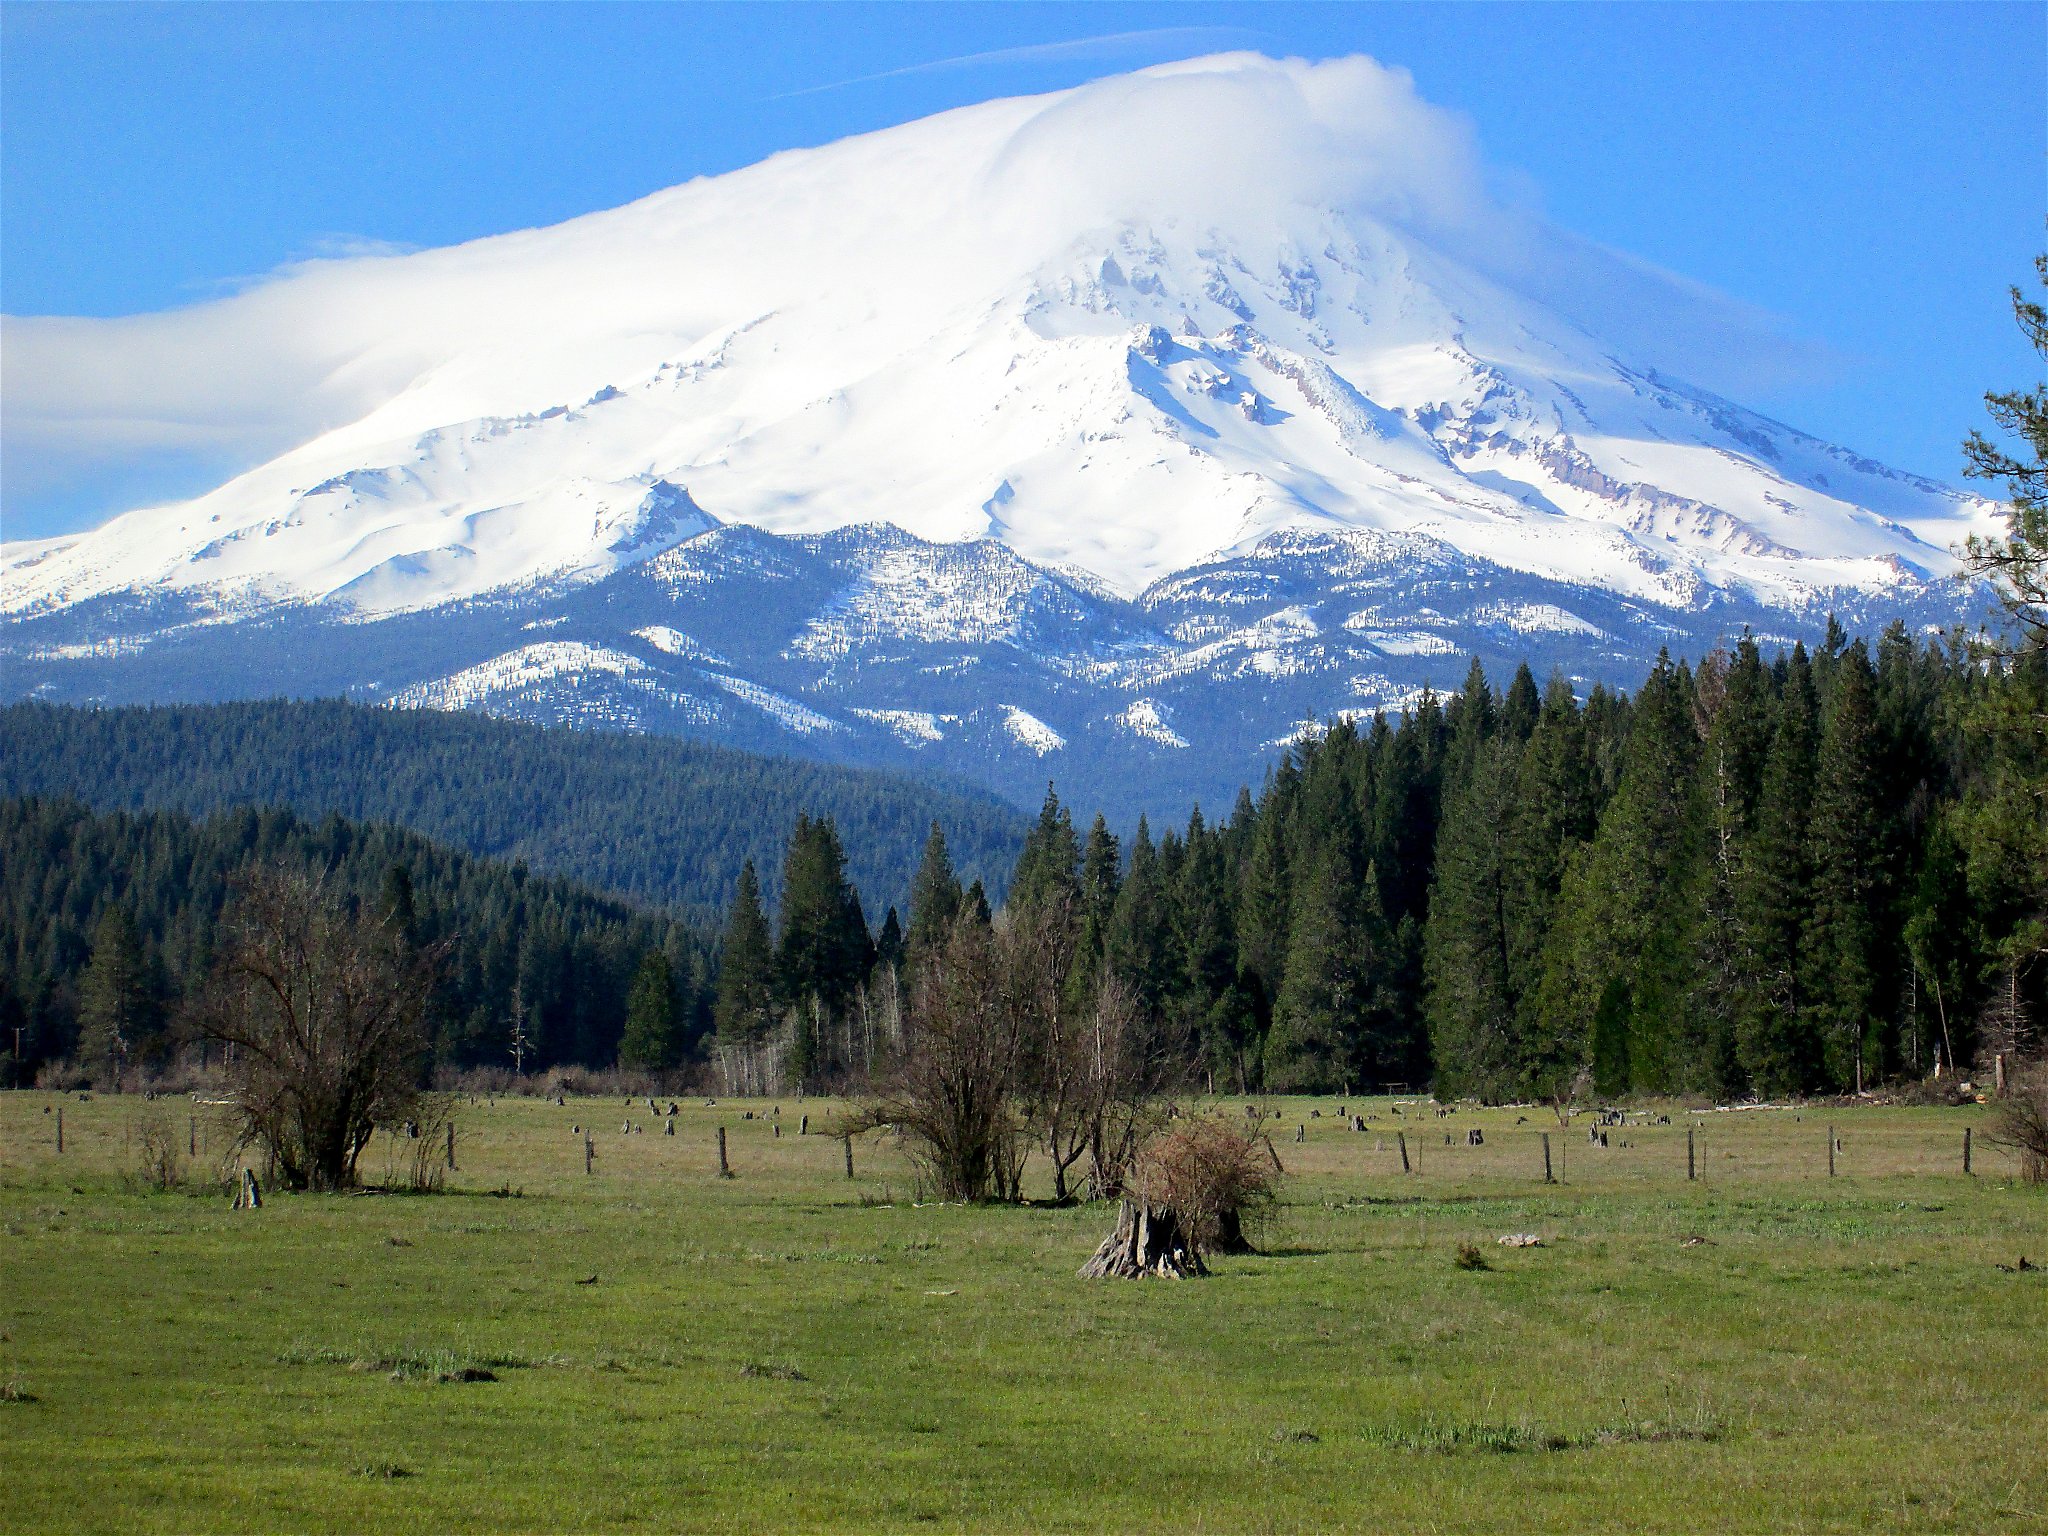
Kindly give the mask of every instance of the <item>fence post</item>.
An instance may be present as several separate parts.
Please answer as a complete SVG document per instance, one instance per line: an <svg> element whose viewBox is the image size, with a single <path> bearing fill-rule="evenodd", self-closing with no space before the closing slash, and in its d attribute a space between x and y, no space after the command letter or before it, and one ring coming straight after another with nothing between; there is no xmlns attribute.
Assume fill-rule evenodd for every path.
<svg viewBox="0 0 2048 1536"><path fill-rule="evenodd" d="M1397 1136L1403 1174L1407 1174L1411 1171L1409 1158L1405 1138L1405 1131L1398 1131Z"/></svg>
<svg viewBox="0 0 2048 1536"><path fill-rule="evenodd" d="M807 1136L808 1132L808 1115L804 1114L800 1116L800 1127L799 1132L800 1136Z"/></svg>
<svg viewBox="0 0 2048 1536"><path fill-rule="evenodd" d="M1963 1141L1963 1171L1966 1176L1972 1175L1972 1128L1965 1126Z"/></svg>
<svg viewBox="0 0 2048 1536"><path fill-rule="evenodd" d="M188 1122L188 1156L197 1157L197 1150L196 1117L191 1117Z"/></svg>
<svg viewBox="0 0 2048 1536"><path fill-rule="evenodd" d="M56 1111L56 1151L58 1155L62 1155L64 1148L64 1134L63 1109L60 1105Z"/></svg>
<svg viewBox="0 0 2048 1536"><path fill-rule="evenodd" d="M594 1144L591 1138L586 1134L584 1141L585 1170L588 1177L592 1172L592 1165L594 1157Z"/></svg>
<svg viewBox="0 0 2048 1536"><path fill-rule="evenodd" d="M727 1158L727 1144L726 1129L720 1125L717 1129L717 1142L719 1162L719 1177L728 1179L733 1177Z"/></svg>
<svg viewBox="0 0 2048 1536"><path fill-rule="evenodd" d="M1836 1167L1835 1148L1836 1144L1834 1128L1830 1124L1827 1129L1828 1143L1828 1175L1831 1179L1836 1176Z"/></svg>
<svg viewBox="0 0 2048 1536"><path fill-rule="evenodd" d="M842 1138L843 1144L845 1169L846 1177L850 1180L855 1178L855 1172L850 1133Z"/></svg>
<svg viewBox="0 0 2048 1536"><path fill-rule="evenodd" d="M1549 1133L1540 1133L1542 1147L1544 1170L1544 1183L1549 1184L1555 1182L1553 1176L1550 1139Z"/></svg>
<svg viewBox="0 0 2048 1536"><path fill-rule="evenodd" d="M457 1168L455 1145L455 1128L451 1120L446 1129L446 1160L447 1168L452 1171Z"/></svg>
<svg viewBox="0 0 2048 1536"><path fill-rule="evenodd" d="M1696 1177L1696 1149L1695 1144L1696 1128L1688 1125L1687 1134L1687 1173L1688 1181L1694 1181Z"/></svg>

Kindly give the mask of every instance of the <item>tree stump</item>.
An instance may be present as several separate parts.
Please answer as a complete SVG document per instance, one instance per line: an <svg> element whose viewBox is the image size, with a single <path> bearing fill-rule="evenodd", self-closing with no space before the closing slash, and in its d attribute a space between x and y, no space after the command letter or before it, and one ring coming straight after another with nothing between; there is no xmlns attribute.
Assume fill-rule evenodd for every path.
<svg viewBox="0 0 2048 1536"><path fill-rule="evenodd" d="M1229 1255L1250 1255L1259 1252L1244 1234L1241 1212L1230 1210L1218 1213L1214 1223L1214 1240L1207 1245L1211 1252Z"/></svg>
<svg viewBox="0 0 2048 1536"><path fill-rule="evenodd" d="M1120 1204L1117 1225L1112 1235L1104 1240L1092 1258L1078 1271L1083 1278L1182 1278L1205 1275L1208 1271L1177 1214L1169 1208L1152 1207L1126 1197Z"/></svg>

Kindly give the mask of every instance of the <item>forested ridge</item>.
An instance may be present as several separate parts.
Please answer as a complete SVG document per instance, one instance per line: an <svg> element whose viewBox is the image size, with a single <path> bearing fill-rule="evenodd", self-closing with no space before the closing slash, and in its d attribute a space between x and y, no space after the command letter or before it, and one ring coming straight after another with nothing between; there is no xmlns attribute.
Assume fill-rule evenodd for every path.
<svg viewBox="0 0 2048 1536"><path fill-rule="evenodd" d="M271 701L93 709L27 702L0 707L0 795L69 795L102 809L177 809L200 815L241 806L284 806L308 816L397 824L474 854L511 859L652 905L721 910L731 899L743 864L751 858L774 893L783 845L801 814L830 817L848 841L851 878L877 909L902 899L926 827L943 819L963 868L998 889L1027 822L1022 813L979 790L655 736L545 728L473 714L391 710L337 701Z"/></svg>
<svg viewBox="0 0 2048 1536"><path fill-rule="evenodd" d="M72 801L19 799L0 804L6 906L0 1008L28 1027L36 1056L93 1055L94 958L105 942L137 953L155 1040L201 972L232 875L256 860L322 869L351 900L388 900L387 883L403 879L421 940L454 943L435 1018L436 1061L453 1066L576 1063L664 1068L707 1061L751 1084L856 1082L901 1039L906 986L959 922L1035 919L1064 947L1062 987L1081 1001L1111 977L1180 1050L1193 1080L1229 1090L1321 1091L1401 1085L1495 1100L1591 1091L1765 1095L1848 1090L2027 1045L2040 1002L2044 890L2039 702L2048 690L2043 654L1987 660L1957 638L1917 640L1895 625L1873 646L1832 632L1822 647L1766 653L1749 637L1695 664L1662 656L1635 695L1538 683L1525 666L1499 687L1474 663L1460 692L1302 739L1225 818L1121 838L1098 816L1084 837L1054 792L1026 837L1001 912L952 866L949 827L931 827L905 909L872 922L849 875L859 844L832 817L802 815L779 858L743 867L723 933L443 848L408 830L248 809L197 821L174 813L94 814ZM871 864L909 857L895 846L868 851Z"/></svg>

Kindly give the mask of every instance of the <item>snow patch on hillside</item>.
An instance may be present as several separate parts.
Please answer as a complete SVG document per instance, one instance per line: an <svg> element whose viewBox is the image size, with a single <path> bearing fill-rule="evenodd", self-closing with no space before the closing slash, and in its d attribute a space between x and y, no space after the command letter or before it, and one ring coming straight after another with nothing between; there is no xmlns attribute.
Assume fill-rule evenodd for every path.
<svg viewBox="0 0 2048 1536"><path fill-rule="evenodd" d="M1008 733L1019 743L1041 757L1067 746L1066 738L1036 716L1016 705L1003 705L1003 724Z"/></svg>
<svg viewBox="0 0 2048 1536"><path fill-rule="evenodd" d="M1153 699L1141 698L1132 703L1116 717L1119 724L1127 731L1154 744L1175 749L1187 749L1191 744L1167 722L1170 711Z"/></svg>

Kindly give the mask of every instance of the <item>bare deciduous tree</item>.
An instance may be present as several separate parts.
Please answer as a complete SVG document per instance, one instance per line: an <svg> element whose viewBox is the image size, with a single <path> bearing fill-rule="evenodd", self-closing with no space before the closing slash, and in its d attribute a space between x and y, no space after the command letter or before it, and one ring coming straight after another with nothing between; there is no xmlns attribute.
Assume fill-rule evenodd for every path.
<svg viewBox="0 0 2048 1536"><path fill-rule="evenodd" d="M203 1035L223 1045L242 1139L266 1147L288 1187L319 1190L348 1188L356 1182L358 1158L377 1126L408 1120L419 1092L419 1069L425 1045L421 1019L440 952L410 947L398 931L346 907L322 883L300 872L265 867L245 877L224 921L223 942L192 1021Z"/></svg>
<svg viewBox="0 0 2048 1536"><path fill-rule="evenodd" d="M2023 1178L2032 1183L2048 1182L2048 1062L2037 1062L2016 1072L2009 1082L2007 1096L2000 1100L1984 1140L2013 1153L2018 1160Z"/></svg>
<svg viewBox="0 0 2048 1536"><path fill-rule="evenodd" d="M1005 958L994 931L969 916L955 923L940 952L919 967L904 1024L905 1047L878 1079L876 1092L851 1118L849 1130L891 1127L930 1176L941 1199L969 1201L1017 1198L1029 1145L1016 1103L1027 1047L1006 973Z"/></svg>

